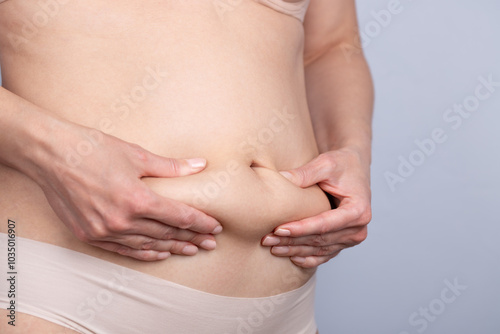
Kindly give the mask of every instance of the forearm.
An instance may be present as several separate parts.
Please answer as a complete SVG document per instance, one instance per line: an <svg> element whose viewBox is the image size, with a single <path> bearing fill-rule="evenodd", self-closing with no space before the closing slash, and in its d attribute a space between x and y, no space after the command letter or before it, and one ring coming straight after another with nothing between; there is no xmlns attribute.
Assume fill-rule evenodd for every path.
<svg viewBox="0 0 500 334"><path fill-rule="evenodd" d="M62 125L61 121L52 117L44 113L42 109L14 94L5 89L0 86L0 163L24 173L33 179L37 173L38 165L44 154L48 149L50 138Z"/></svg>
<svg viewBox="0 0 500 334"><path fill-rule="evenodd" d="M365 165L369 166L371 159L372 118L373 108L373 85L368 66L362 54L352 54L348 59L339 47L329 49L329 50L305 66L305 71L307 94L311 116L320 153L347 147L357 149Z"/></svg>

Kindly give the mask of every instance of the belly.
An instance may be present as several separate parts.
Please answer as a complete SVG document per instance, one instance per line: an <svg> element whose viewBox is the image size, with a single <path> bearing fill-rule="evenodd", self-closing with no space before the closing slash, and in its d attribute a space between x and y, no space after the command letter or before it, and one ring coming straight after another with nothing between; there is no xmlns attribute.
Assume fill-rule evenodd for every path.
<svg viewBox="0 0 500 334"><path fill-rule="evenodd" d="M237 160L230 160L227 165L215 166L200 174L174 179L149 179L145 180L156 192L199 208L218 219L224 227L223 233L217 237L217 250L209 252L205 251L185 261L186 257L176 256L163 267L144 265L166 276L170 280L203 289L207 279L218 294L240 294L251 296L262 293L262 286L256 286L255 280L258 276L261 285L268 287L266 293L270 293L279 286L289 289L297 288L309 278L314 271L301 269L293 265L288 258L279 258L271 255L269 248L260 246L261 238L282 223L311 216L330 209L329 203L323 191L316 186L303 189L294 185L272 168L262 167L250 167L242 162L238 170L234 170L233 166L238 164Z"/></svg>
<svg viewBox="0 0 500 334"><path fill-rule="evenodd" d="M289 259L272 256L269 249L260 245L261 238L281 223L314 215L329 209L328 200L319 187L299 188L280 175L277 171L298 167L315 157L318 153L305 96L302 60L303 29L296 19L279 14L251 1L244 1L222 19L211 2L141 2L125 1L119 4L99 0L66 3L59 8L59 13L33 35L23 35L23 27L38 10L36 2L11 0L0 7L0 24L5 32L0 38L3 84L8 89L58 117L96 129L137 144L159 155L175 158L204 157L208 163L207 169L198 174L177 178L143 178L155 192L196 207L218 219L224 227L223 233L217 236L217 250L209 252L202 251L193 257L174 256L163 262L143 263L106 252L79 242L64 227L49 207L37 185L25 177L5 168L0 168L0 215L19 220L19 235L73 249L197 289L219 294L239 296L262 296L271 294L278 287L290 290L303 284L313 273L293 265ZM86 159L81 147L66 147L66 154L74 159ZM12 35L26 39L23 43L12 44Z"/></svg>
<svg viewBox="0 0 500 334"><path fill-rule="evenodd" d="M298 288L310 278L314 271L302 269L294 265L289 259L272 255L269 248L260 245L261 238L282 223L312 216L329 209L329 202L322 190L315 186L304 188L297 187L272 168L264 167L252 167L242 159L221 159L208 166L206 170L198 174L177 178L147 178L143 179L155 192L193 206L211 215L220 221L224 229L222 233L216 236L217 248L212 251L200 250L197 255L190 257L175 255L162 262L142 262L105 251L78 241L64 226L47 204L43 194L37 185L27 180L21 175L6 169L0 169L3 190L0 194L0 220L13 219L17 224L17 232L19 236L54 244L81 252L158 277L196 289L221 295L245 297L266 296Z"/></svg>

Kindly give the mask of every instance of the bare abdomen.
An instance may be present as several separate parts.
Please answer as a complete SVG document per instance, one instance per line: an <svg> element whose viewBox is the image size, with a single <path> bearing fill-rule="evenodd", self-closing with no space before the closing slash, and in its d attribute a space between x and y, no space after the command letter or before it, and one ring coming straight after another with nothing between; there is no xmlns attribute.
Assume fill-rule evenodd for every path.
<svg viewBox="0 0 500 334"><path fill-rule="evenodd" d="M161 262L142 262L105 251L78 241L64 226L46 203L41 192L34 183L14 172L9 180L3 179L4 191L0 195L2 219L15 219L18 224L18 232L20 236L46 242L75 250L199 290L222 295L246 297L264 296L295 289L307 281L314 271L298 268L289 259L271 255L269 247L260 246L261 238L282 223L315 215L330 209L328 199L320 188L316 186L303 189L293 184L272 168L246 166L241 159L225 160L231 163L212 162L216 166L209 166L207 170L193 175L176 178L143 178L144 182L154 191L161 195L180 201L198 208L219 220L223 226L223 232L216 236L217 248L213 251L200 250L195 256L190 257L175 255Z"/></svg>
<svg viewBox="0 0 500 334"><path fill-rule="evenodd" d="M119 4L96 0L68 3L50 23L17 49L10 44L7 33L22 35L22 23L37 10L35 1L5 3L1 17L6 33L0 37L3 83L6 88L56 116L140 145L153 153L172 158L205 157L208 162L207 169L198 174L174 179L143 178L156 193L184 202L212 215L222 223L224 231L216 237L217 249L210 252L201 250L193 257L173 256L165 261L146 263L120 256L79 242L58 219L46 201L40 188L26 177L0 166L0 218L4 220L8 217L17 219L20 236L69 248L191 287L213 293L237 296L263 296L296 288L309 278L313 271L300 269L288 259L271 255L269 248L260 246L261 238L282 223L315 215L330 208L327 198L317 186L301 189L282 177L277 171L298 167L313 159L318 153L306 102L302 56L303 31L299 21L268 10L253 2L245 2L222 21L209 2L198 4L195 11L185 2L139 3L127 0ZM69 153L78 155L78 147L65 147Z"/></svg>

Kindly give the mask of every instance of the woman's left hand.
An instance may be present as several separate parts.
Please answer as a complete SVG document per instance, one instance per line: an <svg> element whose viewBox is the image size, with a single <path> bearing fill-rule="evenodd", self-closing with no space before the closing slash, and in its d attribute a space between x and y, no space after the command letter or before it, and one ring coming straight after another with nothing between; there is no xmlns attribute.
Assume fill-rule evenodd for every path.
<svg viewBox="0 0 500 334"><path fill-rule="evenodd" d="M271 253L277 256L288 257L298 266L306 268L313 268L325 263L337 255L343 249L357 245L367 238L367 225L371 219L371 206L370 173L369 163L363 161L361 154L353 148L344 148L323 153L308 163L296 169L280 172L292 182L303 188L318 184L322 189L335 197L338 205L336 209L324 212L316 216L283 224L277 227L274 232L265 236L262 241L262 246L272 246Z"/></svg>

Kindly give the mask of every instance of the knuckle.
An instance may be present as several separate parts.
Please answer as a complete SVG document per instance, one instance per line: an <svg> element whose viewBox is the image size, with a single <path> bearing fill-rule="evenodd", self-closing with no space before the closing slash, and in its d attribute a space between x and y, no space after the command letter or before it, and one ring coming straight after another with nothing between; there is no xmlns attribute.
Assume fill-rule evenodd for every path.
<svg viewBox="0 0 500 334"><path fill-rule="evenodd" d="M161 239L164 240L169 240L174 238L175 234L174 228L170 227L166 227L161 236Z"/></svg>
<svg viewBox="0 0 500 334"><path fill-rule="evenodd" d="M77 239L85 243L89 243L92 241L91 239L84 230L80 228L76 228L73 233Z"/></svg>
<svg viewBox="0 0 500 334"><path fill-rule="evenodd" d="M201 246L201 243L206 240L213 240L213 239L205 237L205 236L194 234L190 235L188 235L182 238L183 239L179 238L179 239L184 241L189 242L197 246Z"/></svg>
<svg viewBox="0 0 500 334"><path fill-rule="evenodd" d="M88 231L85 239L89 241L96 241L105 239L107 235L102 229L97 229L93 228Z"/></svg>
<svg viewBox="0 0 500 334"><path fill-rule="evenodd" d="M321 247L319 247L316 252L316 255L321 256L325 256L329 254L330 252L330 248L325 246Z"/></svg>
<svg viewBox="0 0 500 334"><path fill-rule="evenodd" d="M139 145L135 143L127 143L134 155L135 153L136 158L144 162L148 160L148 155L146 150L145 150Z"/></svg>
<svg viewBox="0 0 500 334"><path fill-rule="evenodd" d="M359 204L350 208L350 210L352 214L352 221L355 222L360 225L366 225L371 221L372 217L372 213L371 206L368 204Z"/></svg>
<svg viewBox="0 0 500 334"><path fill-rule="evenodd" d="M314 235L311 240L311 244L316 247L320 247L326 244L325 236L322 234L318 234L320 235Z"/></svg>
<svg viewBox="0 0 500 334"><path fill-rule="evenodd" d="M131 214L140 214L145 212L149 202L150 202L150 194L146 191L142 189L138 189L130 192L128 196L123 200L126 207Z"/></svg>
<svg viewBox="0 0 500 334"><path fill-rule="evenodd" d="M178 224L178 227L182 229L188 229L192 227L195 223L195 222L198 217L198 216L194 210L184 209L185 210L181 211L181 215L180 220Z"/></svg>
<svg viewBox="0 0 500 334"><path fill-rule="evenodd" d="M351 211L354 217L354 220L359 221L360 221L365 211L365 206L363 205L356 205L351 208Z"/></svg>
<svg viewBox="0 0 500 334"><path fill-rule="evenodd" d="M130 251L131 251L128 247L124 246L118 246L115 251L119 254L125 256L130 256Z"/></svg>
<svg viewBox="0 0 500 334"><path fill-rule="evenodd" d="M331 228L325 215L322 215L318 216L318 223L320 227L319 232L320 230L320 235L322 236L325 234L329 233Z"/></svg>
<svg viewBox="0 0 500 334"><path fill-rule="evenodd" d="M140 249L143 250L150 250L155 248L157 244L158 243L154 240L153 239L145 241L140 245Z"/></svg>
<svg viewBox="0 0 500 334"><path fill-rule="evenodd" d="M305 263L303 263L302 267L307 268L313 268L318 266L319 264L317 260L317 258L313 257L308 257Z"/></svg>
<svg viewBox="0 0 500 334"><path fill-rule="evenodd" d="M107 228L102 224L94 223L89 226L87 233L86 231L86 238L89 240L101 240L106 238L109 234Z"/></svg>
<svg viewBox="0 0 500 334"><path fill-rule="evenodd" d="M98 234L100 238L104 238L110 234L120 234L128 231L129 227L128 222L124 219L115 216L115 217L108 218L106 221L106 228L104 228L100 229L93 232Z"/></svg>
<svg viewBox="0 0 500 334"><path fill-rule="evenodd" d="M180 175L182 170L181 165L181 160L170 158L165 157L161 157L159 161L165 169L166 170L171 174L176 175Z"/></svg>
<svg viewBox="0 0 500 334"><path fill-rule="evenodd" d="M320 168L322 169L329 170L333 170L336 166L336 162L332 155L323 153L318 156L318 160L320 164Z"/></svg>
<svg viewBox="0 0 500 334"><path fill-rule="evenodd" d="M308 178L308 174L307 169L303 168L301 168L294 171L295 176L296 176L301 184L307 180Z"/></svg>
<svg viewBox="0 0 500 334"><path fill-rule="evenodd" d="M357 244L361 243L366 240L367 236L367 228L363 228L360 232L356 233L353 238L353 241Z"/></svg>
<svg viewBox="0 0 500 334"><path fill-rule="evenodd" d="M177 175L181 173L181 169L179 163L174 159L167 159L166 162L167 166L174 175Z"/></svg>
<svg viewBox="0 0 500 334"><path fill-rule="evenodd" d="M372 213L371 206L368 205L363 211L359 219L361 224L366 225L371 221L372 217Z"/></svg>

